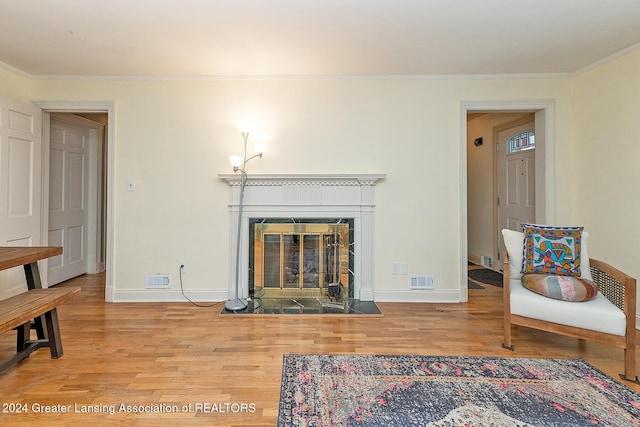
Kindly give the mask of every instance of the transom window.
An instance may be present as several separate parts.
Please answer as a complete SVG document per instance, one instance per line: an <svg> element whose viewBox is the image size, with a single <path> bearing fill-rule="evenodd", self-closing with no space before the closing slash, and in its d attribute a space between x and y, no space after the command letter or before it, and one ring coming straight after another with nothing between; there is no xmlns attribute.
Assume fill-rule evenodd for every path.
<svg viewBox="0 0 640 427"><path fill-rule="evenodd" d="M507 141L508 151L509 154L515 153L526 150L535 149L535 136L534 131L526 131L518 134L511 138Z"/></svg>

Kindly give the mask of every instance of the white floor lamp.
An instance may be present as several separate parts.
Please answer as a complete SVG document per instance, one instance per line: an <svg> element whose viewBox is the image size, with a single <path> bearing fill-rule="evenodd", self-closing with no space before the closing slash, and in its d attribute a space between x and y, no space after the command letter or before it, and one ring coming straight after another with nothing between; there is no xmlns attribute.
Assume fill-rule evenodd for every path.
<svg viewBox="0 0 640 427"><path fill-rule="evenodd" d="M240 274L240 250L243 204L244 192L247 180L246 165L249 161L257 157L261 158L264 147L259 144L254 145L255 149L259 153L247 158L247 144L250 133L253 129L250 123L245 121L239 121L235 124L238 130L242 135L244 140L244 147L243 156L237 156L233 155L229 157L230 162L233 167L233 172L241 172L241 179L238 220L236 248L235 261L235 298L228 300L225 304L225 309L229 311L241 311L247 308L248 305L246 300L240 297L239 288Z"/></svg>

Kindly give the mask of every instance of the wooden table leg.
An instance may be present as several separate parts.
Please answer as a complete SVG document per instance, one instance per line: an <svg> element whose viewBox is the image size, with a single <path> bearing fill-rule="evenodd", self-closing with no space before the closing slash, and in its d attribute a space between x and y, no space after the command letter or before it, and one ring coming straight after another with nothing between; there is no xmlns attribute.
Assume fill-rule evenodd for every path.
<svg viewBox="0 0 640 427"><path fill-rule="evenodd" d="M37 289L42 288L42 284L39 272L38 262L37 261L30 263L23 266L24 268L27 285L28 290Z"/></svg>
<svg viewBox="0 0 640 427"><path fill-rule="evenodd" d="M28 290L38 289L42 289L42 284L39 271L38 262L34 260L34 262L26 264L23 267L25 274L27 285ZM47 338L45 332L44 328L45 320L43 315L38 319L34 319L34 326L36 330L38 339L43 340Z"/></svg>

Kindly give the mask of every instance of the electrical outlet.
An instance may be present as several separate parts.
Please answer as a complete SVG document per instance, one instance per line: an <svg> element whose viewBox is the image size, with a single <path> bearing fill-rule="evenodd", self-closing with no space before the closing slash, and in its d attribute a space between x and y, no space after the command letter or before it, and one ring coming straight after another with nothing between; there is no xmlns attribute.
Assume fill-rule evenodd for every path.
<svg viewBox="0 0 640 427"><path fill-rule="evenodd" d="M180 267L180 271L182 274L186 274L187 270L187 266L185 261L181 261L179 265Z"/></svg>

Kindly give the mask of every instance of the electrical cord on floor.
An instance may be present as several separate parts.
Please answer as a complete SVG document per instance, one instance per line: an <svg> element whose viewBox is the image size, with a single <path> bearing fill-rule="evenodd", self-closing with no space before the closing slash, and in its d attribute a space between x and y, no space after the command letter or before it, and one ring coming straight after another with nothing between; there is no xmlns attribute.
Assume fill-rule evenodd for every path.
<svg viewBox="0 0 640 427"><path fill-rule="evenodd" d="M181 265L179 269L179 276L180 286L181 292L184 298L189 301L192 305L203 308L209 308L224 303L221 301L206 305L203 305L193 301L185 294L183 286L183 280L182 275L183 265Z"/></svg>

